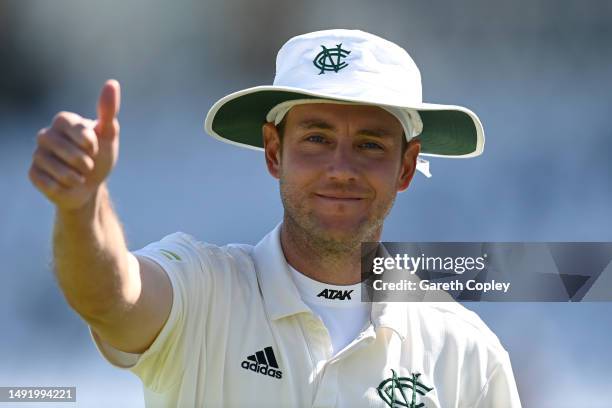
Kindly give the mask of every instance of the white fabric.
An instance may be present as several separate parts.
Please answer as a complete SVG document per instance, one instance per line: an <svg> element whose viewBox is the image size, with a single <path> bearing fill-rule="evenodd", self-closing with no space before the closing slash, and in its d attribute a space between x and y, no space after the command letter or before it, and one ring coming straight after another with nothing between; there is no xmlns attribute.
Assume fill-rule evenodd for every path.
<svg viewBox="0 0 612 408"><path fill-rule="evenodd" d="M423 125L419 114L416 110L406 109L400 109L395 107L385 106L379 106L395 116L402 125L407 142L417 136L422 132ZM307 98L303 99L299 99L282 102L273 107L266 116L266 122L273 122L276 126L280 123L292 107L303 104L320 103L345 104L354 105L363 105L361 104L344 101L339 101L327 99L322 99ZM429 162L419 157L415 168L429 178L431 174L429 170Z"/></svg>
<svg viewBox="0 0 612 408"><path fill-rule="evenodd" d="M392 42L366 32L358 30L335 29L312 32L291 38L279 50L276 60L276 74L273 82L274 86L301 88L311 91L334 95L339 99L356 99L368 101L372 104L402 107L419 106L422 102L421 74L415 62L405 50ZM322 62L330 63L330 59L337 59L347 65L336 72L332 71L321 72L313 63L324 47L332 53L339 49L349 52L341 61L335 54Z"/></svg>
<svg viewBox="0 0 612 408"><path fill-rule="evenodd" d="M332 355L336 354L355 339L366 327L370 322L370 303L361 301L361 284L340 286L323 283L312 279L303 274L288 264L294 282L303 301L322 321L328 332L332 343ZM349 296L342 296L345 292ZM338 293L341 296L333 296Z"/></svg>
<svg viewBox="0 0 612 408"><path fill-rule="evenodd" d="M119 367L127 368L142 379L147 407L387 407L376 389L382 382L392 377L392 369L398 376L407 377L420 372L419 382L434 389L416 399L426 407L512 408L521 407L508 355L496 337L476 315L457 303L372 303L371 323L341 352L332 357L330 339L322 323L303 302L292 279L280 245L280 224L255 246L235 244L220 247L200 242L185 233L175 233L134 252L152 259L164 268L172 282L173 298L170 316L150 348L142 354L126 356L93 336L98 348L108 361ZM268 346L273 352L281 377L269 376L270 367L252 362L257 353L263 355ZM181 260L170 260L161 250L174 252ZM268 374L250 371L248 362Z"/></svg>

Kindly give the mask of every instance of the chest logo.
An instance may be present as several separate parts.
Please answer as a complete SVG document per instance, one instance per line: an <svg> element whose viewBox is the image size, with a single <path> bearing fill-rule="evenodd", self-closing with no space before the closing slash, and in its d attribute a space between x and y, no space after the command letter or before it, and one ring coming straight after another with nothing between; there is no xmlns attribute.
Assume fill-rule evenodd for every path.
<svg viewBox="0 0 612 408"><path fill-rule="evenodd" d="M270 377L278 379L282 379L282 372L280 369L273 350L270 345L262 350L256 351L253 355L249 355L241 364L242 369L248 370Z"/></svg>
<svg viewBox="0 0 612 408"><path fill-rule="evenodd" d="M334 300L351 300L351 294L354 290L343 290L327 289L322 290L317 296L318 297L323 297L327 299Z"/></svg>
<svg viewBox="0 0 612 408"><path fill-rule="evenodd" d="M332 71L337 72L349 65L347 62L343 61L350 53L350 51L342 49L342 44L338 44L335 48L329 48L329 49L322 45L321 46L323 50L314 58L313 63L320 70L319 75L323 74L327 71Z"/></svg>
<svg viewBox="0 0 612 408"><path fill-rule="evenodd" d="M420 373L414 373L409 377L398 377L395 371L391 369L393 377L383 380L377 388L378 393L382 400L391 408L405 407L410 408L416 408L425 407L424 403L418 403L418 395L424 395L433 389L433 387L427 387L419 381Z"/></svg>

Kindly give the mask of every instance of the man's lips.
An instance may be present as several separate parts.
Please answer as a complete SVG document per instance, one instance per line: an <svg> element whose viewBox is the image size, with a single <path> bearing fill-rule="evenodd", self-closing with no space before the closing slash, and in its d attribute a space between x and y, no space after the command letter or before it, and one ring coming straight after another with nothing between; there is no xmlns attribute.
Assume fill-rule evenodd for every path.
<svg viewBox="0 0 612 408"><path fill-rule="evenodd" d="M355 195L356 194L336 193L315 193L315 196L325 199L331 200L344 201L357 201L362 200L366 198L365 196Z"/></svg>

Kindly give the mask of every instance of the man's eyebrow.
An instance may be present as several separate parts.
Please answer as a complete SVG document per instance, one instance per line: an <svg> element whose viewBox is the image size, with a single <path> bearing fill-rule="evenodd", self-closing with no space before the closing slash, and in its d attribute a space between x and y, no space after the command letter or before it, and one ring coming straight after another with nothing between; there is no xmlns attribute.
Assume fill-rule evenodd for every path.
<svg viewBox="0 0 612 408"><path fill-rule="evenodd" d="M360 135L372 137L383 138L387 138L392 136L393 135L386 130L381 128L374 128L372 129L360 129L357 133Z"/></svg>
<svg viewBox="0 0 612 408"><path fill-rule="evenodd" d="M307 119L298 123L298 127L299 127L306 130L316 129L329 130L334 131L336 130L335 126L334 126L329 123L321 120L315 119Z"/></svg>
<svg viewBox="0 0 612 408"><path fill-rule="evenodd" d="M298 127L299 127L305 130L317 129L324 130L336 131L336 127L329 123L318 119L307 119L298 123ZM381 128L365 128L359 130L357 134L365 136L382 138L386 138L392 136L390 132L385 129Z"/></svg>

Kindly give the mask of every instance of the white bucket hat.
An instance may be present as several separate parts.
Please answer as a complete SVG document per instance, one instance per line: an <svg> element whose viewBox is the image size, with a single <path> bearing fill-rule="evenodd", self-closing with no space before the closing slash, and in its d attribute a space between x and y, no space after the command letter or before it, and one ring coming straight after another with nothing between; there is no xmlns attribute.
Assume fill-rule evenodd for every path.
<svg viewBox="0 0 612 408"><path fill-rule="evenodd" d="M281 47L276 60L276 74L272 85L253 87L229 94L216 102L207 113L204 126L207 133L222 141L244 147L263 150L262 125L266 122L279 123L292 106L305 103L339 103L376 105L390 112L401 122L407 140L417 137L421 142L421 156L429 156L453 158L470 158L482 154L484 146L484 133L482 125L475 113L462 106L423 103L420 71L406 50L393 43L374 35L358 30L334 29L309 33L291 38ZM418 157L417 170L430 177L428 161Z"/></svg>

